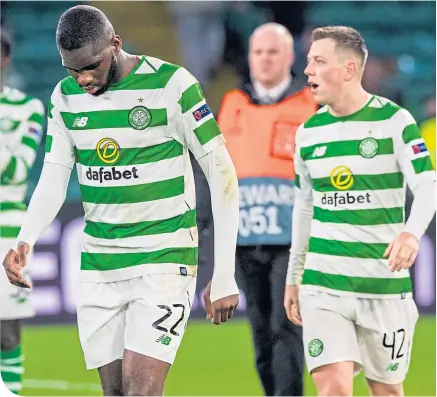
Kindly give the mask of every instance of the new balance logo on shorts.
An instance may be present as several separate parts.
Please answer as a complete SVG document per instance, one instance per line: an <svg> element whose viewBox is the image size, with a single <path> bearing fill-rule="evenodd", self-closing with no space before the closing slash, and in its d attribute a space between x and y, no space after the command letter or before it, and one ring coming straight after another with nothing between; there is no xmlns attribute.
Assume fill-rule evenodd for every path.
<svg viewBox="0 0 437 397"><path fill-rule="evenodd" d="M397 370L399 366L399 363L390 363L386 370L387 371L393 372Z"/></svg>
<svg viewBox="0 0 437 397"><path fill-rule="evenodd" d="M167 346L169 345L171 341L171 337L167 336L164 334L163 334L155 341L158 343L160 343Z"/></svg>

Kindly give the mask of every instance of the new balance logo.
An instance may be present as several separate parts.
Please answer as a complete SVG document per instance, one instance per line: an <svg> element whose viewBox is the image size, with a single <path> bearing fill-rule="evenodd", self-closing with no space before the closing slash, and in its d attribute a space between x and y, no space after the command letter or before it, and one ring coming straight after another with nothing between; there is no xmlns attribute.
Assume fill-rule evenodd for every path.
<svg viewBox="0 0 437 397"><path fill-rule="evenodd" d="M390 363L386 370L387 371L393 372L397 370L399 366L399 363Z"/></svg>
<svg viewBox="0 0 437 397"><path fill-rule="evenodd" d="M315 148L312 154L312 157L320 157L324 156L326 152L327 146L320 146Z"/></svg>
<svg viewBox="0 0 437 397"><path fill-rule="evenodd" d="M73 127L85 127L87 123L88 119L88 117L76 117L73 122L72 128Z"/></svg>
<svg viewBox="0 0 437 397"><path fill-rule="evenodd" d="M167 336L164 334L163 334L155 341L158 343L160 343L167 346L169 345L171 341L171 337Z"/></svg>

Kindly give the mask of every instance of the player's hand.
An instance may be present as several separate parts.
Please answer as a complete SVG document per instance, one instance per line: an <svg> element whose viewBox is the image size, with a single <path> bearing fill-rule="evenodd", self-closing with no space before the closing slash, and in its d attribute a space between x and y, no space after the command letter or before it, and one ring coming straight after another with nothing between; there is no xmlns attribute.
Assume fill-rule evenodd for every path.
<svg viewBox="0 0 437 397"><path fill-rule="evenodd" d="M389 245L384 253L383 257L389 257L388 262L390 269L392 272L410 268L413 264L417 256L418 251L419 247L419 242L417 238L412 234L408 232L403 232Z"/></svg>
<svg viewBox="0 0 437 397"><path fill-rule="evenodd" d="M207 314L206 318L214 324L219 325L223 322L225 322L232 317L235 310L238 305L239 301L239 295L237 294L231 295L217 300L212 303L210 299L211 287L211 280L207 286L204 293L204 299L205 307Z"/></svg>
<svg viewBox="0 0 437 397"><path fill-rule="evenodd" d="M3 262L3 265L10 283L19 287L27 288L31 288L30 284L23 276L21 272L26 263L27 259L27 255L30 250L30 246L26 243L20 242L18 246L17 251L10 249L5 258Z"/></svg>
<svg viewBox="0 0 437 397"><path fill-rule="evenodd" d="M285 309L288 319L296 325L302 326L302 321L300 313L299 298L299 285L285 285L284 305Z"/></svg>

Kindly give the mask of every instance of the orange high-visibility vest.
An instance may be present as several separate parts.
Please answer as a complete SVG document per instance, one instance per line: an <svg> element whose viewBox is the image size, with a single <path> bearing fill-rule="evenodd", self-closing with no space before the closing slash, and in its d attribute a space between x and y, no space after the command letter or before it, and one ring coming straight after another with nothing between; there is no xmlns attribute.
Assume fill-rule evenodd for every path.
<svg viewBox="0 0 437 397"><path fill-rule="evenodd" d="M258 105L248 93L240 89L230 91L224 97L218 115L218 122L222 132L226 139L226 145L235 166L240 186L240 223L238 245L258 245L263 244L286 245L291 242L291 220L294 180L295 176L293 159L296 129L317 111L317 105L309 89L304 88L287 96L277 103L269 105Z"/></svg>

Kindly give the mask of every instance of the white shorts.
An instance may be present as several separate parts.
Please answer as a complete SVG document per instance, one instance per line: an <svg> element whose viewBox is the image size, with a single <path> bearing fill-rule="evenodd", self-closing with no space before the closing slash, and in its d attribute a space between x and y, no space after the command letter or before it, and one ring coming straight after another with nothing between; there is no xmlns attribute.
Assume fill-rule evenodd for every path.
<svg viewBox="0 0 437 397"><path fill-rule="evenodd" d="M122 281L106 283L80 283L77 313L79 335L86 363L88 369L98 368L123 357L124 349L130 350L172 364L174 360L185 331L195 293L196 277L173 274L150 274L144 276Z"/></svg>
<svg viewBox="0 0 437 397"><path fill-rule="evenodd" d="M351 361L355 362L355 374L359 373L363 368L366 378L386 384L395 384L403 382L408 371L415 325L418 319L418 311L413 298L397 299L368 299L344 296L340 297L323 292L300 290L300 306L303 328L303 336L307 366L310 372L320 366L340 362Z"/></svg>
<svg viewBox="0 0 437 397"><path fill-rule="evenodd" d="M10 283L3 266L1 264L0 273L0 320L11 320L22 319L32 317L35 315L35 310L31 301L30 289L17 287ZM14 243L15 239L0 239L0 257L2 263L7 253ZM22 273L25 278L30 281L29 270L29 266L33 255L28 255L27 265L23 268Z"/></svg>

